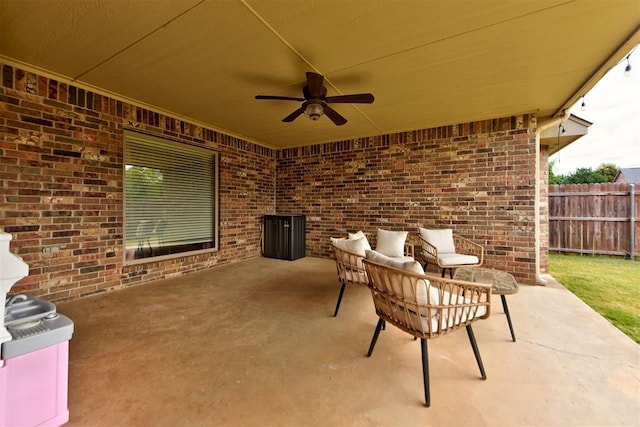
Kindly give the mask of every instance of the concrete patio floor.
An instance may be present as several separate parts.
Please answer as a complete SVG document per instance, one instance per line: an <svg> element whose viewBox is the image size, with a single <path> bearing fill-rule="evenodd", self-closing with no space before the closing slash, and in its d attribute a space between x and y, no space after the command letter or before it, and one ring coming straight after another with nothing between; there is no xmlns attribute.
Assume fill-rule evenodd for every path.
<svg viewBox="0 0 640 427"><path fill-rule="evenodd" d="M306 257L295 261L260 258L77 301L57 303L58 310L76 323L70 346L69 377L69 426L568 426L607 426L640 425L640 347L560 285L542 287L522 286L518 294L507 297L518 342L512 342L498 296L493 296L491 318L476 322L473 326L488 378L482 382L466 333L462 331L428 342L431 377L431 408L424 407L419 341L391 326L381 333L372 358L365 357L377 320L367 288L347 288L338 317L332 315L339 289L333 260Z"/></svg>

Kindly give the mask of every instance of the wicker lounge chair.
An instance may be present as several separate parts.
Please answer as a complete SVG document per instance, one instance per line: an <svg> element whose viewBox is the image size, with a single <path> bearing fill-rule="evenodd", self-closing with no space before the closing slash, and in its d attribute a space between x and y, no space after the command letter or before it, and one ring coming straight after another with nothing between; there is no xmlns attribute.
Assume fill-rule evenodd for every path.
<svg viewBox="0 0 640 427"><path fill-rule="evenodd" d="M331 243L334 253L337 271L338 279L341 284L341 287L333 316L337 316L346 285L367 286L368 279L362 263L364 251L351 251L335 242Z"/></svg>
<svg viewBox="0 0 640 427"><path fill-rule="evenodd" d="M452 280L422 274L419 263L384 264L366 259L362 262L369 279L369 285L379 319L366 357L371 356L379 334L385 323L389 323L419 339L421 343L424 389L426 406L430 406L429 372L428 365L427 340L437 338L465 327L483 380L486 376L471 324L477 320L487 318L490 312L491 285ZM416 273L416 264L419 269Z"/></svg>
<svg viewBox="0 0 640 427"><path fill-rule="evenodd" d="M348 238L332 238L331 243L336 263L338 277L341 287L334 313L334 317L337 315L346 286L351 285L367 286L368 280L362 262L367 250L372 249L364 233L360 231L356 233L350 234ZM414 261L414 245L406 240L408 233L406 232L389 231L378 229L378 237L377 241L379 246L383 246L388 256L396 260L409 261Z"/></svg>
<svg viewBox="0 0 640 427"><path fill-rule="evenodd" d="M460 267L476 267L482 265L484 256L484 248L480 245L470 240L455 234L451 229L430 230L432 229L419 228L418 238L419 238L421 256L424 261L424 269L426 272L428 264L434 264L442 269L442 278L448 268L451 278L453 278L453 269Z"/></svg>

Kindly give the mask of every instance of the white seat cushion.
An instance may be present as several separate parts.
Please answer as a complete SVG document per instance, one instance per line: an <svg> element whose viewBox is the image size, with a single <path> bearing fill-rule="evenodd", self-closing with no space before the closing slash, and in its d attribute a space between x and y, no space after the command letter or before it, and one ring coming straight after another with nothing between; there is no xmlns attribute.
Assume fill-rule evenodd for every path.
<svg viewBox="0 0 640 427"><path fill-rule="evenodd" d="M412 322L415 322L414 329L417 325L417 322L421 322L422 330L434 332L453 326L455 324L463 323L470 319L477 317L485 316L487 308L484 306L474 307L472 312L470 307L466 307L461 310L453 310L442 309L440 321L438 321L437 312L430 312L426 309L421 309L421 315L417 316L413 311L408 311ZM450 296L449 292L443 292L443 303L447 304ZM470 303L469 299L465 299L465 302Z"/></svg>
<svg viewBox="0 0 640 427"><path fill-rule="evenodd" d="M472 255L468 255L453 253L438 253L438 261L440 265L445 266L451 266L470 265L477 264L479 261L478 257Z"/></svg>

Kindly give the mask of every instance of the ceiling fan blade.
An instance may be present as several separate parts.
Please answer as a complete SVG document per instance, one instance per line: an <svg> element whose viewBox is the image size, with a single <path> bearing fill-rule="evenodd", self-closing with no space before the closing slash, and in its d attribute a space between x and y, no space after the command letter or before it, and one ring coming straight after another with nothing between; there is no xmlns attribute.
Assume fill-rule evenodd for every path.
<svg viewBox="0 0 640 427"><path fill-rule="evenodd" d="M332 120L335 125L339 126L344 125L347 121L347 119L345 118L336 111L329 106L327 104L325 107L325 115L331 120Z"/></svg>
<svg viewBox="0 0 640 427"><path fill-rule="evenodd" d="M306 72L307 80L307 84L309 92L311 98L319 98L326 94L326 90L323 94L323 88L324 76L316 73L310 72Z"/></svg>
<svg viewBox="0 0 640 427"><path fill-rule="evenodd" d="M374 103L374 96L369 93L364 93L362 94L342 95L327 97L325 98L325 102L330 103Z"/></svg>
<svg viewBox="0 0 640 427"><path fill-rule="evenodd" d="M299 108L292 113L286 117L281 121L285 122L291 122L293 121L303 113L305 109L302 107Z"/></svg>
<svg viewBox="0 0 640 427"><path fill-rule="evenodd" d="M301 102L306 100L304 98L292 97L281 96L261 95L257 95L256 94L255 99L264 100L282 100L299 101Z"/></svg>

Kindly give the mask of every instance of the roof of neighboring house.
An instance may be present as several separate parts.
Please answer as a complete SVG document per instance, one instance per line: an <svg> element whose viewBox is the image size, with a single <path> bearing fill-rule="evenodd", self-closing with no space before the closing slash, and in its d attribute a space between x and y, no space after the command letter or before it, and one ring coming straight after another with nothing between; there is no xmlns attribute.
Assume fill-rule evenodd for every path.
<svg viewBox="0 0 640 427"><path fill-rule="evenodd" d="M640 183L640 167L636 167L634 168L620 168L620 169L613 182L623 182L636 183Z"/></svg>

